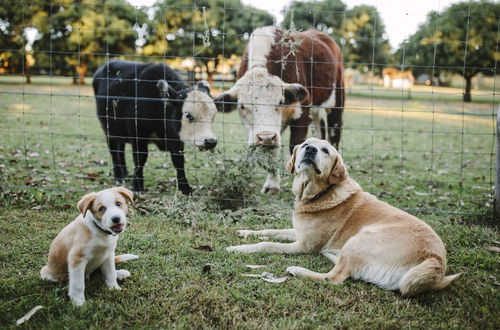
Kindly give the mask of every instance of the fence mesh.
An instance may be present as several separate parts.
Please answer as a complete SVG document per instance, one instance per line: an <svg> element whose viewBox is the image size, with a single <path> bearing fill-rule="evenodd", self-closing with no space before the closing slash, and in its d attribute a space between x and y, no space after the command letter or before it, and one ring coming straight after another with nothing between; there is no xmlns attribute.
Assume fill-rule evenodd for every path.
<svg viewBox="0 0 500 330"><path fill-rule="evenodd" d="M498 104L497 62L500 33L500 17L494 13L478 14L470 10L475 4L472 0L454 19L461 21L466 29L465 39L429 41L431 52L425 52L423 43L414 43L410 37L402 42L397 52L390 51L380 14L374 6L360 13L344 7L338 10L325 10L319 4L311 10L290 4L281 11L272 12L241 5L238 1L159 1L153 6L134 6L125 1L4 1L4 15L0 20L0 52L1 56L0 95L1 120L0 159L1 185L4 196L25 190L32 196L81 193L113 186L113 168L106 137L96 115L96 100L92 86L92 76L99 66L113 59L166 64L175 69L189 87L202 79L210 81L212 97L228 90L235 84L243 50L255 28L273 24L301 31L313 26L329 34L340 48L344 59L345 103L340 151L349 167L349 172L365 189L402 208L460 214L480 209L490 210L495 172L494 156L496 111ZM218 113L212 126L218 143L214 151L201 151L187 140L184 152L186 176L193 189L192 200L210 200L222 208L233 207L220 201L232 201L241 206L254 205L271 200L283 201L283 208L290 207L292 176L283 169L289 156L290 126L284 129L278 154L282 191L276 196L262 195L260 191L267 174L262 162L251 161L246 130L236 109L229 113ZM148 158L144 168L145 196L170 197L178 193L175 167L168 152L162 151L154 143L149 145ZM128 118L137 124L139 103L153 100L138 94L137 87L150 83L156 87L157 80L143 78L136 72L130 79L136 89L116 102L131 101L135 107L135 117ZM492 22L497 27L489 44L483 43L471 32L478 20ZM434 37L444 29L445 13L438 10L428 14L425 28L432 29ZM132 188L134 156L128 142L125 155L129 175L124 184ZM462 54L460 66L451 57L448 64L443 64L444 48L457 47ZM494 59L476 64L474 45L481 48L488 47ZM475 72L471 80L472 102L462 101L468 82L459 75ZM280 58L269 60L286 64L283 70L292 70L303 63L288 60L283 53ZM106 95L107 118L115 106L111 95ZM255 105L265 105L272 109L281 104L266 104L255 95ZM350 26L357 23L366 30L362 33ZM312 77L310 89L314 90L318 77ZM165 143L166 136L156 136L158 144ZM206 101L195 99L184 102L202 103ZM166 117L160 122L170 125ZM371 23L361 25L363 18Z"/></svg>

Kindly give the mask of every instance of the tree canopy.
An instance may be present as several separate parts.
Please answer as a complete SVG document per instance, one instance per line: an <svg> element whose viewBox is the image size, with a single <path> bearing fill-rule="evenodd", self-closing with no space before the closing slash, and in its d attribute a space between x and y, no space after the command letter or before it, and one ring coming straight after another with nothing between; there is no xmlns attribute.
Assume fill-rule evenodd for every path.
<svg viewBox="0 0 500 330"><path fill-rule="evenodd" d="M403 65L413 67L418 71L436 75L441 72L457 73L463 76L465 80L464 93L464 101L471 101L471 79L480 72L486 75L495 74L495 64L500 58L498 43L500 39L500 3L482 0L477 2L463 2L452 5L441 13L432 11L428 14L427 19L409 39L406 43L403 43L397 53Z"/></svg>

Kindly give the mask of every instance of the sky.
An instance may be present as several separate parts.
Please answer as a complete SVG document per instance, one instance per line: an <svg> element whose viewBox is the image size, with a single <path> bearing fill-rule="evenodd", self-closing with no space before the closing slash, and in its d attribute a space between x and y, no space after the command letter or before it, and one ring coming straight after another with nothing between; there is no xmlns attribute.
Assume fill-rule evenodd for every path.
<svg viewBox="0 0 500 330"><path fill-rule="evenodd" d="M460 2L465 0L345 0L348 9L361 4L371 5L377 8L381 16L386 27L386 33L391 45L394 49L398 48L399 44L416 31L419 25L425 21L427 13L432 10L441 11L449 6L450 4ZM292 0L242 0L243 3L254 6L259 9L267 10L277 18L279 24L283 18L281 12L284 7L289 5ZM157 0L127 0L132 4L138 6L149 6Z"/></svg>

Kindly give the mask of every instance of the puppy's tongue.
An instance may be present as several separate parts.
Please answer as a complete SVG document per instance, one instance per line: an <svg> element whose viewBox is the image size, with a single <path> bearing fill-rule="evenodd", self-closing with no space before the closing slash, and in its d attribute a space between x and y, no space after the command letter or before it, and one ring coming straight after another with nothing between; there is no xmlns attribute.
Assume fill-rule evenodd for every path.
<svg viewBox="0 0 500 330"><path fill-rule="evenodd" d="M118 224L111 227L111 229L115 232L119 232L123 231L124 227L124 225L122 224Z"/></svg>

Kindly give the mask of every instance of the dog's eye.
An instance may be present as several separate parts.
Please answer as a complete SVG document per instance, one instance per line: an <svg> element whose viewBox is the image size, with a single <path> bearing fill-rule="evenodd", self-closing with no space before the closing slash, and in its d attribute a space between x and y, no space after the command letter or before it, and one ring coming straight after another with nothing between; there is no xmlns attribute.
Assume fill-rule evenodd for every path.
<svg viewBox="0 0 500 330"><path fill-rule="evenodd" d="M193 118L192 114L188 113L186 113L186 118L191 122L195 121L194 120L194 116Z"/></svg>
<svg viewBox="0 0 500 330"><path fill-rule="evenodd" d="M304 147L308 146L308 144L304 144L303 143L302 148L306 148Z"/></svg>
<svg viewBox="0 0 500 330"><path fill-rule="evenodd" d="M106 208L107 207L102 206L100 207L99 207L98 211L102 213L105 212Z"/></svg>
<svg viewBox="0 0 500 330"><path fill-rule="evenodd" d="M328 149L326 148L322 148L322 151L326 154L328 155L329 153Z"/></svg>
<svg viewBox="0 0 500 330"><path fill-rule="evenodd" d="M116 204L116 206L121 207L122 203L118 201L114 204Z"/></svg>

